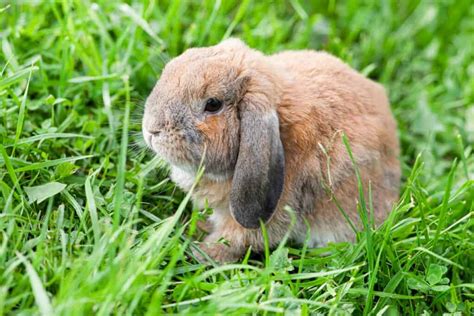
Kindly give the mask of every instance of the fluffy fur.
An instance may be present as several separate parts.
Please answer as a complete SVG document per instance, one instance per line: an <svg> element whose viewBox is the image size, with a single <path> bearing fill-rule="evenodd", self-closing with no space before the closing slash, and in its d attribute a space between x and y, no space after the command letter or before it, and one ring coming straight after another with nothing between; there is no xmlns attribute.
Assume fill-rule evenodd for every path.
<svg viewBox="0 0 474 316"><path fill-rule="evenodd" d="M303 242L310 226L311 246L323 245L329 242L353 240L354 234L336 206L335 199L359 228L361 223L357 211L358 188L353 166L341 139L342 132L347 135L362 178L366 194L370 182L376 224L384 220L398 197L400 176L399 149L395 123L383 87L364 77L336 58L324 52L308 51L288 51L268 56L249 48L241 40L231 39L211 47L190 49L167 64L160 79L147 100L143 122L143 134L148 145L171 164L171 177L183 190L188 191L193 183L198 166L202 158L206 169L203 178L193 193L194 202L203 206L206 200L215 211L209 220L210 233L200 247L217 261L226 262L234 261L243 255L249 246L256 251L263 251L263 240L258 221L265 222L271 246L275 246L289 229L292 216L283 209L288 206L295 210L296 220L290 235L295 242ZM224 102L224 108L217 113L207 113L203 107L208 98L218 98ZM223 238L227 240L226 244L217 242Z"/></svg>

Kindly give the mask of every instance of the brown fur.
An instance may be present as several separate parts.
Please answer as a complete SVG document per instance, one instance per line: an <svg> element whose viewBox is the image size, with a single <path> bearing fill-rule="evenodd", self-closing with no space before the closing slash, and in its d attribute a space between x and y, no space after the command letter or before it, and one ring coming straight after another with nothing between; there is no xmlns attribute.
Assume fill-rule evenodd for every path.
<svg viewBox="0 0 474 316"><path fill-rule="evenodd" d="M334 203L334 197L360 229L361 222L357 212L358 190L353 166L341 138L342 133L347 135L355 158L360 170L368 204L368 187L370 182L376 224L380 224L385 218L398 197L400 170L398 158L399 150L396 127L383 87L364 77L336 58L326 53L311 51L290 51L268 56L250 49L238 40L231 39L216 46L189 50L168 64L159 82L147 102L144 119L144 134L150 146L172 164L172 177L185 191L190 190L201 155L206 150L206 173L193 195L194 201L202 205L206 199L215 212L210 219L213 228L201 248L217 261L234 261L244 254L249 245L258 252L264 248L260 229L246 229L236 221L230 208L230 198L239 150L240 116L241 111L253 111L257 117L275 112L278 116L281 143L284 149L285 163L284 188L273 216L266 224L271 247L277 245L290 226L291 216L283 209L287 204L295 210L296 220L291 236L297 242L305 241L307 220L311 229L311 246L319 246L331 241L352 240L355 236ZM209 97L218 97L226 100L230 107L218 115L203 117L198 110L200 102ZM173 122L182 122L182 118L176 113L181 111L194 118L181 125L196 129L196 142L191 144ZM170 135L153 138L149 133L157 129L167 131ZM229 241L230 247L217 242L221 237ZM249 170L259 171L260 166L248 166Z"/></svg>

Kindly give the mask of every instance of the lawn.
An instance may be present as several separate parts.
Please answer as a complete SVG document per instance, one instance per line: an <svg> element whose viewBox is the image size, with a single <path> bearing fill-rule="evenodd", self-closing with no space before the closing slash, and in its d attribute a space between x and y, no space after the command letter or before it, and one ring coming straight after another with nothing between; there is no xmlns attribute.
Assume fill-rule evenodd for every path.
<svg viewBox="0 0 474 316"><path fill-rule="evenodd" d="M0 10L0 314L126 315L170 313L203 314L335 314L410 315L473 314L474 249L472 212L474 208L474 10L471 0L407 1L236 1L94 1L2 1ZM403 186L399 202L382 228L361 232L355 244L341 243L318 249L299 249L284 244L263 254L248 254L239 264L202 266L192 256L193 241L201 236L195 224L211 210L193 209L188 197L167 178L168 167L144 148L140 128L143 104L167 61L189 47L212 45L229 36L241 37L250 46L269 53L287 49L311 48L330 52L387 88L398 124L402 148Z"/></svg>

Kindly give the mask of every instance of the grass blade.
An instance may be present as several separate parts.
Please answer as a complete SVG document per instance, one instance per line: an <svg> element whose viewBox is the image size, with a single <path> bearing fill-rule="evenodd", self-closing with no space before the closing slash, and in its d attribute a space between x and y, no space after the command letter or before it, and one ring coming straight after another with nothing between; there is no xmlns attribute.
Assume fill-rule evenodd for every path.
<svg viewBox="0 0 474 316"><path fill-rule="evenodd" d="M87 209L88 209L91 220L92 228L94 236L95 245L97 246L99 242L100 236L100 230L99 225L96 205L91 185L91 176L86 177L85 186L85 190L87 202Z"/></svg>
<svg viewBox="0 0 474 316"><path fill-rule="evenodd" d="M91 139L94 137L79 134L69 133L44 133L46 134L41 134L22 139L15 143L18 145L32 143L39 141L43 141L49 139L70 138L80 138ZM10 146L5 146L8 147Z"/></svg>
<svg viewBox="0 0 474 316"><path fill-rule="evenodd" d="M130 93L129 80L128 76L125 76L122 78L125 86L125 92L126 96L125 111L123 118L122 134L121 139L117 170L117 181L115 189L114 204L114 227L117 229L120 221L120 215L122 203L126 169L125 166L127 157L128 139L128 135L129 131L128 128L129 124L130 108Z"/></svg>
<svg viewBox="0 0 474 316"><path fill-rule="evenodd" d="M87 156L70 157L47 161L42 162L32 163L26 166L15 169L15 172L22 172L43 169L54 166L64 163L69 162L74 162L80 160L87 159L92 157L95 155L85 155Z"/></svg>
<svg viewBox="0 0 474 316"><path fill-rule="evenodd" d="M42 283L40 278L34 268L22 254L18 252L15 253L19 259L25 266L27 274L29 278L30 282L32 288L36 303L40 311L40 314L46 316L54 315L54 311L50 301L47 293Z"/></svg>
<svg viewBox="0 0 474 316"><path fill-rule="evenodd" d="M30 83L33 70L33 65L29 68L29 73L26 87L24 91L23 98L20 106L20 110L17 123L15 137L15 144L19 141L23 128L25 116L26 108L26 102Z"/></svg>

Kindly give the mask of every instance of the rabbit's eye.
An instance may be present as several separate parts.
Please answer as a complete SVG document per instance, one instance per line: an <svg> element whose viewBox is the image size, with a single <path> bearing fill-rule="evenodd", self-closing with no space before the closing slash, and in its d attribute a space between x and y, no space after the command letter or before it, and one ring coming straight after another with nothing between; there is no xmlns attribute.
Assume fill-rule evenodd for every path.
<svg viewBox="0 0 474 316"><path fill-rule="evenodd" d="M211 98L207 100L206 103L204 110L207 112L212 113L218 112L222 107L223 106L223 102L215 98Z"/></svg>

